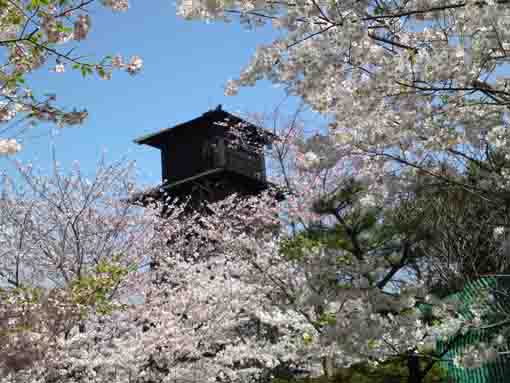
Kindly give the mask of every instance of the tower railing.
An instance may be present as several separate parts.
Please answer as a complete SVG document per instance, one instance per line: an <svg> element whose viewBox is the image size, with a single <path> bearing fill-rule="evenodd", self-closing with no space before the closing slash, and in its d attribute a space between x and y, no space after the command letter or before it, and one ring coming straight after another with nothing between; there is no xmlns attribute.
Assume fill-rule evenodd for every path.
<svg viewBox="0 0 510 383"><path fill-rule="evenodd" d="M243 175L257 179L261 181L266 181L266 177L264 164L263 157L259 156L246 152L227 149L225 151L225 167L226 169Z"/></svg>

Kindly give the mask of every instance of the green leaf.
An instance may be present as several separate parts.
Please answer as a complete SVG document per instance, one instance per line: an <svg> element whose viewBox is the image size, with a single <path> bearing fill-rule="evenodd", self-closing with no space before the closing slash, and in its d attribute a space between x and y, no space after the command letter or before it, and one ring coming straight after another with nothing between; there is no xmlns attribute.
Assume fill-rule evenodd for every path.
<svg viewBox="0 0 510 383"><path fill-rule="evenodd" d="M105 77L106 74L104 68L102 66L98 66L96 69L96 70L100 77Z"/></svg>
<svg viewBox="0 0 510 383"><path fill-rule="evenodd" d="M336 324L336 317L335 313L324 313L319 317L318 324L322 326L328 326L326 325L333 326Z"/></svg>
<svg viewBox="0 0 510 383"><path fill-rule="evenodd" d="M23 75L18 73L15 78L15 81L20 84L24 84L25 83L25 79L24 79Z"/></svg>
<svg viewBox="0 0 510 383"><path fill-rule="evenodd" d="M312 337L309 333L305 332L302 336L304 344L307 345L311 344L313 342L313 338Z"/></svg>
<svg viewBox="0 0 510 383"><path fill-rule="evenodd" d="M71 32L74 30L71 28L66 26L61 23L58 23L57 26L57 31L59 32L66 33Z"/></svg>
<svg viewBox="0 0 510 383"><path fill-rule="evenodd" d="M379 5L377 5L374 10L373 12L375 16L380 15L384 13L384 9L383 6Z"/></svg>

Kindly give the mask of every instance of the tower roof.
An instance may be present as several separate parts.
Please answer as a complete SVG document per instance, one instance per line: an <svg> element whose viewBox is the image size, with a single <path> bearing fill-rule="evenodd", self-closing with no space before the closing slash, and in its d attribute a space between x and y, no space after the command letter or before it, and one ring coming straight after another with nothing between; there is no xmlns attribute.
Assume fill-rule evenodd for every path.
<svg viewBox="0 0 510 383"><path fill-rule="evenodd" d="M236 125L240 123L244 125L243 128L257 135L264 144L268 144L276 138L276 135L264 129L258 127L238 117L223 110L220 104L218 107L212 110L207 111L198 117L170 128L166 128L154 133L147 134L134 140L135 143L148 145L156 148L160 148L166 142L170 141L176 134L180 133L185 129L203 129L212 124L218 124L227 123L232 126Z"/></svg>

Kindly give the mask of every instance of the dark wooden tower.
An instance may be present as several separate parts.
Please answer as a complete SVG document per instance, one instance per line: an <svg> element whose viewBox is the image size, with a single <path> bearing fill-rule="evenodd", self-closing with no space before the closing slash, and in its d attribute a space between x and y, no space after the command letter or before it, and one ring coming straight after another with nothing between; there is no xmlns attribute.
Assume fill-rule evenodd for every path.
<svg viewBox="0 0 510 383"><path fill-rule="evenodd" d="M172 198L185 199L190 198L192 207L197 208L204 202L213 202L221 200L234 193L242 195L254 195L266 189L271 185L267 182L265 169L264 146L270 144L275 137L273 134L255 126L223 110L220 105L216 109L208 111L197 118L170 128L136 139L134 143L152 146L161 150L162 177L163 184L136 197L142 202L148 198L161 199L164 195Z"/></svg>

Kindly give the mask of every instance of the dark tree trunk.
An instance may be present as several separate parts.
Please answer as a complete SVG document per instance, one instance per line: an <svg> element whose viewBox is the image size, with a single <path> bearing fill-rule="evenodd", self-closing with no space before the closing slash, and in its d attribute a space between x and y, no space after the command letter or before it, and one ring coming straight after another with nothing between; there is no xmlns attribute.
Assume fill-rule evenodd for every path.
<svg viewBox="0 0 510 383"><path fill-rule="evenodd" d="M411 355L408 355L407 363L409 374L408 383L421 383L423 378L421 373L420 366L420 361L419 356L413 354L409 354Z"/></svg>

